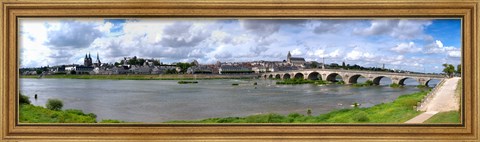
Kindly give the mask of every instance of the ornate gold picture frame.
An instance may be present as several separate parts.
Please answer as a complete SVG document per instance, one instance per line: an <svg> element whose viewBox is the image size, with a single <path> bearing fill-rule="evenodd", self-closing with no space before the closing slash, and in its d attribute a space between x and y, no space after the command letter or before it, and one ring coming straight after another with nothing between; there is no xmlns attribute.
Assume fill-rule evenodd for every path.
<svg viewBox="0 0 480 142"><path fill-rule="evenodd" d="M479 68L478 18L480 13L478 9L479 1L475 0L458 1L454 0L432 1L342 1L338 0L322 1L303 0L299 1L270 1L264 0L256 1L250 0L228 1L216 0L175 2L171 1L67 1L48 0L39 2L26 0L22 1L12 1L1 2L2 12L1 22L2 32L0 55L0 62L1 120L1 140L167 140L199 140L203 141L224 140L276 140L280 139L295 140L337 140L341 141L360 140L402 140L406 141L415 140L446 140L473 141L478 140L478 104L480 75ZM453 124L404 124L400 125L386 124L263 124L70 124L19 124L18 119L19 58L18 49L18 18L29 18L51 17L58 18L67 17L82 18L86 17L137 18L183 18L196 17L219 18L353 18L458 18L462 19L462 61L463 67L462 80L463 88L462 121L461 125Z"/></svg>

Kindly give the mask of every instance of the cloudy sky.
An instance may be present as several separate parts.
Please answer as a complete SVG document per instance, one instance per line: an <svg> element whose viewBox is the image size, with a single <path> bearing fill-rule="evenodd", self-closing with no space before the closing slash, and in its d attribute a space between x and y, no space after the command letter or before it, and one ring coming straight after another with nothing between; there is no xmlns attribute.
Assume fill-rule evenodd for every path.
<svg viewBox="0 0 480 142"><path fill-rule="evenodd" d="M364 66L381 67L384 63L386 68L401 69L422 72L441 72L443 63L459 64L461 56L461 20L457 19L99 19L41 19L28 18L19 20L19 29L20 63L21 67L36 67L50 65L73 64L82 64L86 53L91 53L94 59L98 51L101 61L112 63L128 56L160 59L163 63L182 62L190 62L196 59L202 64L208 63L263 60L272 61L284 61L289 50L293 56L303 57L308 61L315 61L322 62L323 57L326 63L334 63L358 64Z"/></svg>

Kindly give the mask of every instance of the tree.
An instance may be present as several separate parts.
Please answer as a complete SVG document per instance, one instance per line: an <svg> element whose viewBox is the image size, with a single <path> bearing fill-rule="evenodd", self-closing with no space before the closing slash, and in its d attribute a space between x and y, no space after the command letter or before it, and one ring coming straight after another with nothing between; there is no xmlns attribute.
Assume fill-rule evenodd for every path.
<svg viewBox="0 0 480 142"><path fill-rule="evenodd" d="M180 73L186 73L187 69L193 65L189 63L182 63L180 62L175 65L181 69Z"/></svg>
<svg viewBox="0 0 480 142"><path fill-rule="evenodd" d="M134 57L128 60L127 63L131 65L137 65L138 63L137 57L135 55Z"/></svg>
<svg viewBox="0 0 480 142"><path fill-rule="evenodd" d="M342 62L342 68L345 69L346 65L345 66L345 62Z"/></svg>
<svg viewBox="0 0 480 142"><path fill-rule="evenodd" d="M156 66L160 66L161 64L159 60L153 60L153 65Z"/></svg>
<svg viewBox="0 0 480 142"><path fill-rule="evenodd" d="M318 63L316 62L312 62L310 65L311 68L317 68L318 67Z"/></svg>
<svg viewBox="0 0 480 142"><path fill-rule="evenodd" d="M147 60L141 58L137 60L137 65L143 65L146 61Z"/></svg>
<svg viewBox="0 0 480 142"><path fill-rule="evenodd" d="M461 69L461 64L458 64L457 67L456 73L459 74L461 74L462 68Z"/></svg>
<svg viewBox="0 0 480 142"><path fill-rule="evenodd" d="M449 77L453 77L452 76L455 71L455 69L453 65L449 64L443 64L444 67L443 72L446 73Z"/></svg>
<svg viewBox="0 0 480 142"><path fill-rule="evenodd" d="M46 107L51 110L61 110L63 106L63 102L61 100L57 99L48 99L47 102Z"/></svg>

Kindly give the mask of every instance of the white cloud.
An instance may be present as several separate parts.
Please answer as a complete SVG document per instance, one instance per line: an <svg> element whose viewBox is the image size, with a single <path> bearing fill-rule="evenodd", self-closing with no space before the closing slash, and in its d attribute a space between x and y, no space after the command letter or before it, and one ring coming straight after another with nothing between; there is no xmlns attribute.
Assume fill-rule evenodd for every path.
<svg viewBox="0 0 480 142"><path fill-rule="evenodd" d="M386 35L399 39L426 39L431 37L424 33L424 31L425 27L430 25L431 24L432 24L431 20L409 20L404 19L400 20L372 20L370 27L362 29L363 28L356 28L354 31L355 33L363 35Z"/></svg>
<svg viewBox="0 0 480 142"><path fill-rule="evenodd" d="M407 43L401 43L396 46L392 48L391 49L391 50L396 52L399 53L413 53L421 51L421 48L416 47L415 43L414 42L411 42Z"/></svg>
<svg viewBox="0 0 480 142"><path fill-rule="evenodd" d="M291 53L292 56L297 56L302 55L302 51L301 53L300 49L297 48L291 51Z"/></svg>

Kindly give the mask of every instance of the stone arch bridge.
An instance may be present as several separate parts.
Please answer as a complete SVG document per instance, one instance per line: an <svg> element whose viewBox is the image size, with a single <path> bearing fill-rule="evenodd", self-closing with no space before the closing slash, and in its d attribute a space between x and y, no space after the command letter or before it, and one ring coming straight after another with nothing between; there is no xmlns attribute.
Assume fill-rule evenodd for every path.
<svg viewBox="0 0 480 142"><path fill-rule="evenodd" d="M295 70L274 72L264 73L260 76L265 79L271 78L282 79L287 79L300 78L312 80L325 80L335 82L337 76L340 76L346 84L352 84L357 83L357 79L362 76L368 80L372 80L374 84L379 85L381 79L385 77L390 78L392 82L400 85L404 85L404 81L409 78L416 80L420 85L428 85L428 82L433 79L438 79L440 80L446 77L443 75L419 74L405 73L381 72L379 71L369 71L347 70L323 69L308 69L304 70Z"/></svg>

